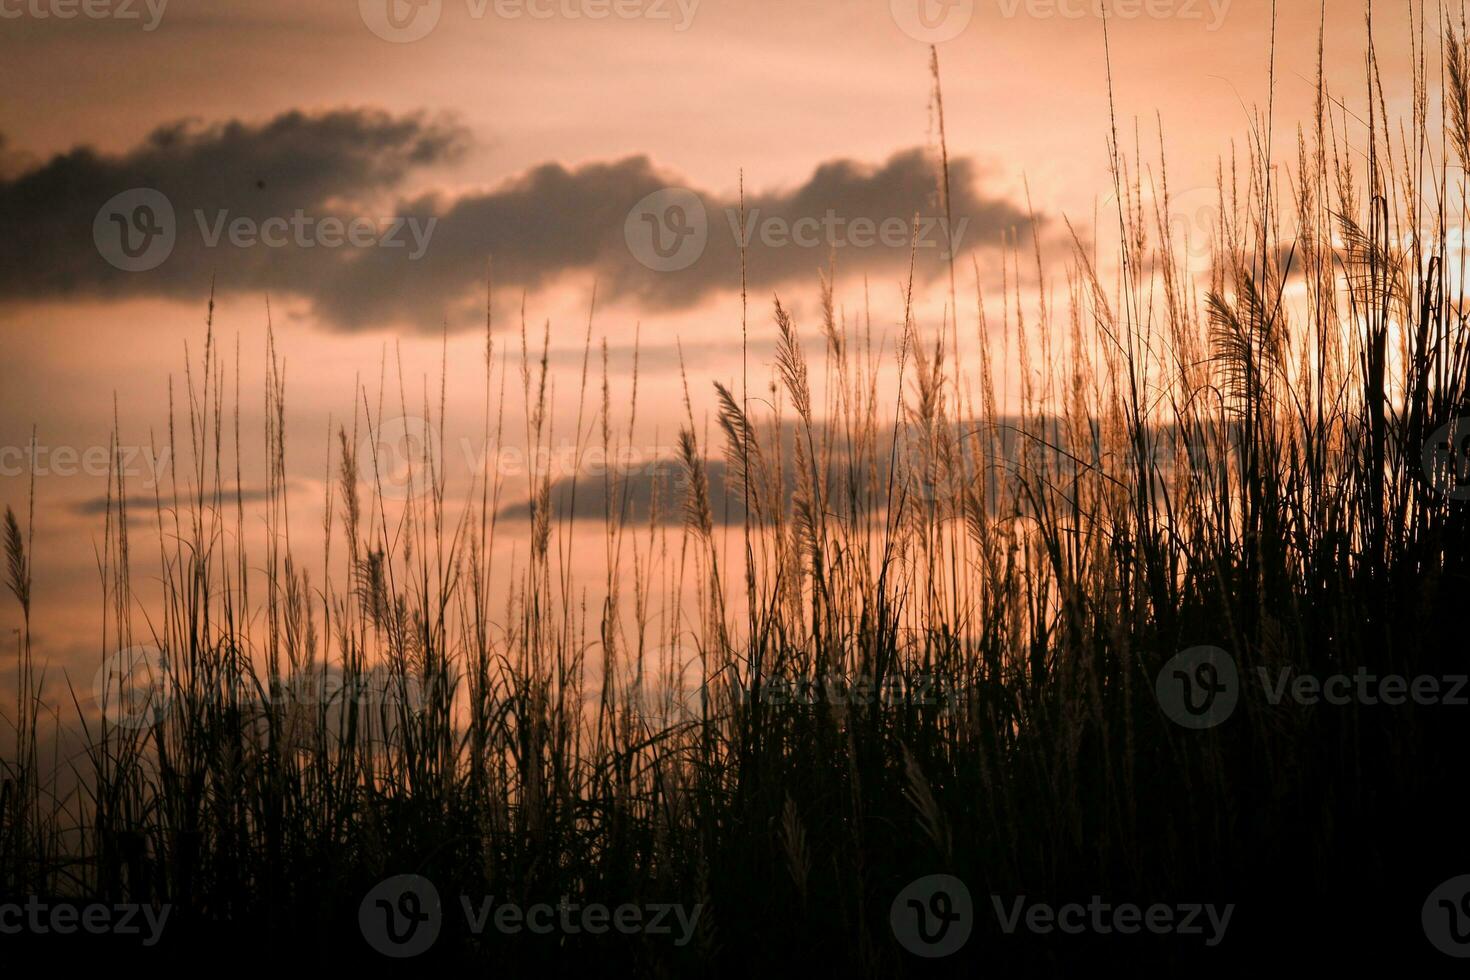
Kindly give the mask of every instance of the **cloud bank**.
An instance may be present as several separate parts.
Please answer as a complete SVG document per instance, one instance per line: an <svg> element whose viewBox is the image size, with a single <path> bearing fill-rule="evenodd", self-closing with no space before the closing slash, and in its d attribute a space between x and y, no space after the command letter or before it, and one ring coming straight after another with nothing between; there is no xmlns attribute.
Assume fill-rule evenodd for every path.
<svg viewBox="0 0 1470 980"><path fill-rule="evenodd" d="M409 324L430 330L476 323L489 260L497 289L540 289L569 274L596 281L601 295L658 310L689 309L716 292L741 287L743 241L746 288L762 292L794 279L809 279L833 257L846 274L905 277L911 262L921 280L947 269L947 256L999 245L1006 234L1026 228L1028 214L1004 198L984 195L973 159L951 160L949 211L940 205L932 153L904 149L878 165L843 159L824 162L797 186L732 195L694 188L642 155L576 165L546 163L483 190L410 194L403 189L413 172L458 159L470 141L460 126L421 114L397 116L374 110L291 111L264 122L173 123L120 155L83 147L0 175L0 300L19 301L79 296L200 298L213 282L221 293L267 293L304 298L324 325L347 330ZM148 195L140 212L136 192Z"/></svg>

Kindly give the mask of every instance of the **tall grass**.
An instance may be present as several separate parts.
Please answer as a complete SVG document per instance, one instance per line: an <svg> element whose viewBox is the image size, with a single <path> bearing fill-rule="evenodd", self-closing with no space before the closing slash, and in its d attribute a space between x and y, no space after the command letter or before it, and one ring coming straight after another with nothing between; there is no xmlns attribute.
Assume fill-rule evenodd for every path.
<svg viewBox="0 0 1470 980"><path fill-rule="evenodd" d="M819 322L802 324L774 300L775 363L705 394L686 383L677 473L635 522L636 479L616 469L562 481L533 469L517 562L499 559L505 485L492 469L451 487L442 443L419 445L403 495L383 486L383 461L362 455L392 418L416 415L444 430L445 396L410 405L402 380L364 386L350 423L332 434L321 528L291 528L287 503L286 373L272 345L264 388L269 492L258 507L242 491L241 389L210 331L171 413L172 484L140 515L120 474L111 481L100 565L108 652L149 644L167 661L148 723L130 728L82 710L87 746L77 793L47 813L38 796L37 689L28 634L0 831L4 891L173 903L175 930L159 954L245 940L244 959L289 951L314 964L375 963L356 931L358 900L382 877L417 872L447 896L492 894L516 901L701 902L697 936L683 948L657 937L467 935L452 914L427 962L564 967L575 961L673 975L702 967L731 976L781 966L876 976L921 970L888 931L888 903L914 877L946 871L967 880L978 904L977 937L942 969L1009 968L1062 976L1094 962L1229 973L1270 962L1419 956L1418 903L1469 859L1458 815L1464 708L1270 705L1249 681L1235 718L1209 732L1179 728L1160 713L1153 682L1167 659L1194 645L1223 647L1241 672L1446 674L1463 670L1460 618L1470 546L1464 507L1423 466L1436 431L1470 410L1463 246L1469 67L1462 26L1415 23L1414 107L1402 126L1388 118L1376 55L1367 57L1366 117L1356 117L1324 84L1290 161L1273 159L1271 111L1260 114L1244 155L1221 163L1212 261L1198 269L1172 230L1165 154L1128 156L1112 129L1116 262L1078 232L1058 306L1039 237L1008 251L1003 293L985 295L978 263L960 271L940 323L924 323L906 301L894 344L839 306L840 268L820 282ZM1235 933L1218 949L1169 938L1003 936L990 915L989 894L1043 899L1238 903ZM508 351L487 315L483 435L488 445L550 446L548 341L521 332ZM590 318L573 435L578 454L632 444L638 407L636 371L623 414ZM575 497L595 490L604 507L601 595L572 581ZM30 554L19 521L6 517L10 585L29 617ZM163 602L139 609L130 583L144 523ZM292 548L301 533L320 535L325 560L309 571ZM1444 94L1434 107L1430 32L1442 29ZM247 552L247 523L264 520L265 552ZM368 696L307 697L336 685ZM961 331L979 354L961 359Z"/></svg>

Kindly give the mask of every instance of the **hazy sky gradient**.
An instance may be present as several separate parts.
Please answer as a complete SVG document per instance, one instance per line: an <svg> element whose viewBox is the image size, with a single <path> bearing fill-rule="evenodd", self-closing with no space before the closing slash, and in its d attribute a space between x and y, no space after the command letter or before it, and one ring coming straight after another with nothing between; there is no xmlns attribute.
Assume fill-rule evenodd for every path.
<svg viewBox="0 0 1470 980"><path fill-rule="evenodd" d="M292 477L304 509L320 504L329 423L349 418L384 365L402 359L411 402L437 394L441 351L434 325L478 323L482 251L506 268L495 308L497 342L517 346L523 289L534 344L549 321L559 423L574 411L593 285L600 291L592 343L606 336L621 409L627 408L635 336L641 348L640 405L646 446L670 445L682 410L681 354L701 421L709 405L710 382L740 376L739 262L725 237L686 278L653 279L619 247L626 204L667 183L693 188L725 208L745 197L771 214L799 216L833 195L861 213L885 200L901 215L917 203L936 139L926 44L902 30L910 0L687 0L633 5L669 16L588 18L598 0L554 0L551 17L475 15L466 0L443 0L436 28L411 44L376 37L354 2L170 0L153 30L143 0L130 3L140 19L35 16L55 0L0 0L0 217L7 225L0 276L0 448L24 446L34 426L42 446L106 447L115 412L128 444L165 440L170 378L180 402L185 341L198 358L211 274L223 279L215 329L230 358L240 343L245 447L259 446L266 295L288 372ZM964 30L938 44L955 198L990 234L1038 213L1050 260L1066 259L1065 217L1085 236L1109 199L1107 78L1101 19L1082 0L961 0ZM1155 159L1162 125L1176 198L1209 202L1216 160L1244 137L1267 92L1269 0L1125 0L1109 28L1118 120L1124 143ZM183 246L147 286L107 267L90 247L92 217L110 194L154 179L189 187L202 204L266 214L298 206L445 217L423 266L343 264L339 255L252 251L223 257ZM37 604L47 611L39 648L63 658L95 641L97 515L86 507L105 487L98 475L38 478ZM777 289L814 341L818 270L826 249L792 249L752 256L751 377L767 377L770 294ZM1319 6L1294 0L1280 6L1277 61L1277 149L1294 160L1295 124L1311 118ZM871 296L875 334L893 337L906 249L839 257L838 302L855 322ZM1328 83L1353 106L1362 106L1363 7L1332 0L1326 34ZM454 438L477 434L483 337L478 326L454 333L447 345L450 413L467 419ZM1391 112L1407 108L1409 36L1401 4L1391 5L1377 38ZM982 280L999 283L1001 253L976 237ZM924 278L920 309L937 316L946 298L939 279ZM0 502L23 506L26 478L0 474ZM179 142L147 143L158 128L181 124ZM617 201L592 221L581 201ZM234 179L257 160L259 187ZM3 603L0 629L16 625L13 603ZM973 333L972 303L961 322Z"/></svg>

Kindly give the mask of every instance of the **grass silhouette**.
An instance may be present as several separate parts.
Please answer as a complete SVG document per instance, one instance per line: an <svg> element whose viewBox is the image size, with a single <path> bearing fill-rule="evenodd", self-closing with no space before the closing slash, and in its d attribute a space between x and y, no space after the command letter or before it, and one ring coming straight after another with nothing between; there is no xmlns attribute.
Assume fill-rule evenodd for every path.
<svg viewBox="0 0 1470 980"><path fill-rule="evenodd" d="M76 791L59 794L39 743L40 691L30 639L31 522L6 514L7 577L26 618L0 816L2 893L170 904L171 928L153 955L314 966L391 966L362 940L363 895L396 874L427 878L444 904L438 941L404 970L465 964L569 971L580 963L659 975L780 969L875 975L991 969L1064 976L1092 967L1219 974L1335 963L1452 965L1425 939L1419 909L1436 884L1470 868L1460 807L1466 708L1399 697L1305 704L1295 678L1441 678L1446 695L1465 666L1462 611L1470 552L1458 420L1470 413L1470 340L1462 291L1470 106L1464 26L1445 22L1442 66L1419 45L1409 118L1389 120L1374 52L1366 58L1367 119L1354 119L1323 82L1291 160L1273 159L1271 111L1259 114L1246 153L1219 168L1219 215L1203 269L1174 232L1166 165L1111 146L1116 263L1075 233L1063 307L1055 306L1037 239L1035 315L1022 315L1021 281L1034 243L1014 243L1004 296L984 296L978 267L951 270L948 312L937 325L904 308L892 350L837 307L834 275L820 281L820 323L799 325L778 298L769 309L779 343L768 375L716 387L712 435L686 395L676 457L638 508L636 479L616 467L560 481L533 466L515 566L492 561L506 501L494 471L449 486L442 444L422 438L391 486L377 449L394 418L417 417L442 433L445 408L366 388L332 450L319 574L296 559L285 503L285 379L274 350L264 383L270 480L262 503L240 492L239 392L212 333L190 371L169 484L141 514L121 475L111 480L100 559L109 654L148 646L151 676L125 660L107 690L128 712L76 710L87 735ZM1096 894L1113 903L1233 903L1231 933L1216 947L1186 936L1004 932L991 899L1086 903ZM472 932L459 900L699 906L690 935ZM483 432L488 444L551 445L548 359L521 325L519 350L503 351L487 318ZM890 904L911 881L934 873L958 876L974 895L974 935L955 956L927 962L894 939ZM623 418L589 327L574 445L612 457L633 440L637 377ZM1182 725L1167 712L1170 689L1218 677L1174 658L1201 646L1224 652L1236 672L1233 711L1213 727ZM569 572L578 485L602 510L605 588L588 600ZM140 614L131 585L140 525L159 537L163 603ZM246 522L264 520L267 548L246 554ZM973 330L980 356L961 363L960 330ZM527 425L507 434L507 390ZM1010 356L1022 368L1016 388L996 374Z"/></svg>

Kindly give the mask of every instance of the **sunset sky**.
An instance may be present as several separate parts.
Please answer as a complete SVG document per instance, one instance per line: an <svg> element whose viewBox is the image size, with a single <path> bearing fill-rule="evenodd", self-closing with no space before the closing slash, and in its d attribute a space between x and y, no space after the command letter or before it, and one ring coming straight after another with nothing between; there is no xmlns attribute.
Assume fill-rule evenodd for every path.
<svg viewBox="0 0 1470 980"><path fill-rule="evenodd" d="M71 450L36 479L37 649L62 664L95 655L100 477L84 463L118 423L128 446L166 439L170 378L181 404L186 341L197 359L212 279L217 293L215 332L231 361L239 343L244 440L259 447L267 299L288 383L289 473L306 509L320 505L329 424L350 419L384 362L401 359L411 402L438 390L441 329L448 329L448 410L473 434L480 419L485 261L494 269L496 341L517 350L521 303L535 339L548 322L560 420L574 413L591 293L599 293L591 342L607 341L614 388L626 402L636 334L640 339L640 409L649 446L671 444L682 412L681 351L697 416L706 417L712 382L740 376L740 262L729 220L743 185L748 212L789 224L828 212L874 224L940 214L933 192L937 141L927 41L937 42L955 214L968 219L956 250L992 290L1001 284L1001 235L1024 229L1034 212L1049 263L1060 273L1071 246L1065 218L1085 237L1110 198L1107 73L1097 0L478 0L429 0L421 5L269 0L0 0L0 333L0 501L22 511L29 474L16 461L34 426L40 446ZM1244 139L1268 92L1269 0L1120 0L1109 26L1117 117L1125 148L1156 160L1161 126L1175 195L1186 223L1212 202L1216 160ZM757 238L749 251L751 376L767 377L773 292L814 332L818 277L830 249ZM1294 161L1297 124L1307 125L1315 92L1318 4L1284 2L1277 25L1277 150ZM706 246L688 268L658 272L628 242L640 227L629 211L667 187L692 191L707 210ZM158 266L134 272L111 265L95 236L111 228L104 204L137 188L163 194L175 213L174 246ZM838 302L855 319L870 295L875 333L893 337L908 257L906 240L838 251ZM1333 0L1326 28L1327 80L1350 108L1363 105L1363 8ZM1390 113L1408 108L1409 33L1398 3L1376 39L1381 58L1402 68L1385 77ZM231 239L229 220L288 222L299 210L323 241ZM366 218L407 245L327 244L322 218ZM919 257L919 307L937 320L946 298L935 247ZM961 289L961 327L974 333L973 290ZM12 602L0 603L0 626L7 638L19 619Z"/></svg>

